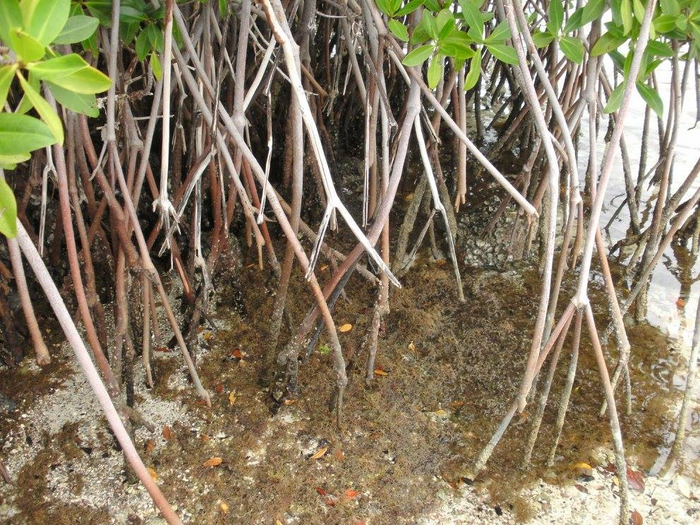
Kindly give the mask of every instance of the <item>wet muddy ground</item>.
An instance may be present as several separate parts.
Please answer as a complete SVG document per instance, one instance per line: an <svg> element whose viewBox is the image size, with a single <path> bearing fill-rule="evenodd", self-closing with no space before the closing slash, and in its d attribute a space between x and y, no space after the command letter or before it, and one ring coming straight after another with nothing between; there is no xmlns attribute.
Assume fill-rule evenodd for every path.
<svg viewBox="0 0 700 525"><path fill-rule="evenodd" d="M584 340L572 403L554 468L542 466L551 443L556 406L568 363L568 352L564 351L530 471L519 469L532 415L526 411L509 429L484 472L472 483L465 478L474 457L488 440L518 386L537 303L538 280L534 271L513 266L500 270L465 269L465 305L455 300L454 278L446 261L419 260L403 280L404 288L392 291L391 310L382 328L374 381L368 388L364 381L365 355L362 342L367 329L373 294L366 283L354 279L349 302L339 301L335 319L353 328L340 336L346 351L352 349L343 428L338 430L327 407L333 386L331 356L324 352L324 338L300 369L301 396L277 405L258 383L264 366L268 322L273 301L255 265L247 264L240 269L244 290L232 285L219 290L215 319L219 329L201 331L198 370L213 399L211 410L199 403L180 357L176 352L156 352L157 387L148 392L141 374L137 379L136 405L157 428L154 432L138 429L136 444L169 500L189 523L427 523L546 522L558 506L571 505L576 497L589 506L602 497L608 504L603 523L615 519L617 500L607 419L596 416L603 397L588 342ZM0 518L12 523L159 523L145 491L125 477L119 452L68 351L62 350L48 369L39 370L27 360L19 372L0 371L0 392L11 392L16 409L3 414L0 429L2 456L16 483L0 486ZM633 469L645 476L666 444L680 394L673 375L684 360L664 336L647 324L630 328L634 414L621 418L628 456ZM290 291L293 318L299 318L310 304L302 279L296 279ZM697 500L680 497L680 517L694 522L700 509ZM697 462L687 474L691 484L698 478ZM231 299L243 292L245 312ZM603 296L597 295L600 317L605 317ZM653 495L648 495L644 510L652 509ZM579 463L589 464L595 472L582 471Z"/></svg>
<svg viewBox="0 0 700 525"><path fill-rule="evenodd" d="M571 340L565 344L530 469L520 469L535 403L514 420L484 471L473 482L467 479L473 460L491 436L518 387L534 326L540 286L535 262L511 262L496 240L510 237L502 231L487 240L477 239L499 202L495 196L491 204L461 216L458 254L467 302L458 302L450 262L431 256L428 238L399 289L391 289L391 311L382 324L373 383L365 385L366 350L364 343L377 290L355 275L348 284L348 301L340 298L335 313L336 324L352 326L339 335L349 364L343 428L338 429L328 407L334 384L331 358L323 336L300 368L300 396L277 403L261 384L276 283L257 268L256 253L243 251L236 266L227 260L217 282L213 318L218 328L205 325L198 336L197 367L213 401L211 410L198 401L180 354L167 348L167 323L161 318L162 340L154 354L155 389L147 389L142 366L136 366L135 405L155 429L136 429L136 446L168 499L186 523L334 524L459 523L611 523L617 518L618 496L607 417L597 417L603 396L595 363L585 333L569 412L554 467L543 466L553 440L554 419L569 360ZM50 315L40 320L52 345L53 364L41 370L27 358L17 370L0 369L0 391L12 400L0 405L0 456L14 479L11 485L0 483L0 522L36 524L116 523L157 525L161 523L146 491L126 474L122 456L91 393ZM698 405L694 405L688 437L690 464L683 476L648 477L660 471L671 443L684 377L687 347L647 324L627 328L632 347L633 413L621 417L628 459L637 481L631 504L647 523L695 523L700 515ZM295 327L312 303L297 265L287 301ZM594 270L590 294L600 329L608 322L601 277ZM361 191L360 170L342 183L349 191ZM330 232L331 244L347 251L350 237ZM574 293L575 275L564 282L560 306ZM413 182L408 181L401 192L402 206L408 205ZM331 274L324 260L317 269L321 282ZM181 294L173 280L169 291L177 305ZM279 343L289 340L289 328L285 323ZM618 357L611 344L610 369Z"/></svg>

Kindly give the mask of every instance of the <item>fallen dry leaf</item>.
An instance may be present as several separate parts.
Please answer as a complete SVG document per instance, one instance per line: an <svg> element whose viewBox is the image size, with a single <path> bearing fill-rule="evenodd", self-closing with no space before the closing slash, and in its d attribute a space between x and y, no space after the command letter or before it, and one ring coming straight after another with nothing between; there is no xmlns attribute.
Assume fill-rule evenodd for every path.
<svg viewBox="0 0 700 525"><path fill-rule="evenodd" d="M168 353L172 351L167 347L163 346L160 347L157 347L156 350L158 352Z"/></svg>
<svg viewBox="0 0 700 525"><path fill-rule="evenodd" d="M632 525L643 525L644 521L642 515L636 510L631 513L630 521Z"/></svg>
<svg viewBox="0 0 700 525"><path fill-rule="evenodd" d="M243 359L246 355L246 353L241 351L240 349L236 349L232 351L232 356L237 359Z"/></svg>
<svg viewBox="0 0 700 525"><path fill-rule="evenodd" d="M325 455L328 450L328 447L323 447L319 449L309 458L312 460L317 460L321 458Z"/></svg>
<svg viewBox="0 0 700 525"><path fill-rule="evenodd" d="M416 352L416 348L414 343L415 342L411 341L408 346L408 349L415 353Z"/></svg>
<svg viewBox="0 0 700 525"><path fill-rule="evenodd" d="M328 493L321 487L316 487L316 489L315 489L319 495L324 496Z"/></svg>
<svg viewBox="0 0 700 525"><path fill-rule="evenodd" d="M228 513L229 509L229 507L227 503L223 502L220 503L220 508L223 513L226 514Z"/></svg>
<svg viewBox="0 0 700 525"><path fill-rule="evenodd" d="M154 443L153 439L149 439L146 443L145 448L146 452L150 453L151 452L153 451L154 447Z"/></svg>
<svg viewBox="0 0 700 525"><path fill-rule="evenodd" d="M211 332L205 332L202 337L203 337L203 340L206 341L210 340L213 336L214 334Z"/></svg>
<svg viewBox="0 0 700 525"><path fill-rule="evenodd" d="M387 376L388 374L388 373L380 368L378 368L374 370L374 374L378 376Z"/></svg>
<svg viewBox="0 0 700 525"><path fill-rule="evenodd" d="M151 477L154 481L157 481L157 474L155 470L153 468L147 467L147 471L148 471Z"/></svg>
<svg viewBox="0 0 700 525"><path fill-rule="evenodd" d="M362 493L360 492L355 490L349 489L348 488L345 492L346 497L350 498L348 499L353 499Z"/></svg>
<svg viewBox="0 0 700 525"><path fill-rule="evenodd" d="M352 330L352 324L347 323L340 326L338 330L342 333L350 332L348 331Z"/></svg>
<svg viewBox="0 0 700 525"><path fill-rule="evenodd" d="M583 462L575 463L572 468L576 473L580 475L591 476L593 475L593 467L587 463Z"/></svg>
<svg viewBox="0 0 700 525"><path fill-rule="evenodd" d="M337 450L336 448L333 454L334 458L338 461L343 461L344 459L344 455L343 451L339 448Z"/></svg>
<svg viewBox="0 0 700 525"><path fill-rule="evenodd" d="M630 488L633 490L640 492L644 492L645 486L644 477L641 472L635 471L628 467L627 470L627 476Z"/></svg>
<svg viewBox="0 0 700 525"><path fill-rule="evenodd" d="M169 441L173 438L173 434L172 429L168 426L164 426L162 430L162 434L163 438L167 441Z"/></svg>
<svg viewBox="0 0 700 525"><path fill-rule="evenodd" d="M208 435L203 434L201 437L201 438L203 442L207 442L211 439L210 438Z"/></svg>
<svg viewBox="0 0 700 525"><path fill-rule="evenodd" d="M229 405L232 406L233 406L236 400L236 396L234 391L231 391L229 395Z"/></svg>
<svg viewBox="0 0 700 525"><path fill-rule="evenodd" d="M683 298L679 298L676 302L677 307L682 308L684 307L686 303L684 299Z"/></svg>
<svg viewBox="0 0 700 525"><path fill-rule="evenodd" d="M219 394L223 392L223 386L222 384L219 384L215 385L215 391L218 395Z"/></svg>
<svg viewBox="0 0 700 525"><path fill-rule="evenodd" d="M294 404L298 401L295 399L285 399L283 403L285 406L289 406Z"/></svg>
<svg viewBox="0 0 700 525"><path fill-rule="evenodd" d="M464 401L458 400L456 401L455 401L449 405L453 408L459 408L463 406L464 405Z"/></svg>
<svg viewBox="0 0 700 525"><path fill-rule="evenodd" d="M588 494L589 493L587 488L580 484L575 484L574 487L584 494Z"/></svg>
<svg viewBox="0 0 700 525"><path fill-rule="evenodd" d="M208 467L215 467L221 464L223 460L222 459L221 457L213 457L203 463L203 466Z"/></svg>

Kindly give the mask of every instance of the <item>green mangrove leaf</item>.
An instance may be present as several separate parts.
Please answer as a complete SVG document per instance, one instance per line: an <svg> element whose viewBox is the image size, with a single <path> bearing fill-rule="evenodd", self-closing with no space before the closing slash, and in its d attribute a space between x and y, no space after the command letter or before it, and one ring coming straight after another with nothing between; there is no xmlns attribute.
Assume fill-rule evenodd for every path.
<svg viewBox="0 0 700 525"><path fill-rule="evenodd" d="M567 22L564 27L563 33L569 33L577 30L585 24L582 21L583 12L583 8L579 8L568 18Z"/></svg>
<svg viewBox="0 0 700 525"><path fill-rule="evenodd" d="M0 155L4 156L21 155L56 143L56 139L50 129L39 119L25 115L19 115L15 113L0 113Z"/></svg>
<svg viewBox="0 0 700 525"><path fill-rule="evenodd" d="M9 238L14 238L17 234L16 222L17 218L17 210L15 198L11 188L3 179L0 179L0 233ZM6 164L0 157L0 165ZM7 164L17 164L8 161Z"/></svg>
<svg viewBox="0 0 700 525"><path fill-rule="evenodd" d="M583 8L581 19L581 26L585 25L600 17L604 11L606 7L606 0L590 0Z"/></svg>
<svg viewBox="0 0 700 525"><path fill-rule="evenodd" d="M547 47L555 38L548 30L544 32L538 32L533 34L532 37L534 43L536 47L541 48Z"/></svg>
<svg viewBox="0 0 700 525"><path fill-rule="evenodd" d="M403 60L403 64L407 66L417 66L421 64L433 53L434 45L430 44L426 44L418 47L413 50L409 53L406 56Z"/></svg>
<svg viewBox="0 0 700 525"><path fill-rule="evenodd" d="M489 51L495 58L502 62L512 65L518 65L518 59L517 54L514 48L503 44L488 44L487 42L486 46Z"/></svg>
<svg viewBox="0 0 700 525"><path fill-rule="evenodd" d="M83 114L93 118L99 116L99 111L96 104L96 99L94 94L81 94L72 92L57 85L47 81L46 84L56 99L63 107L76 113Z"/></svg>
<svg viewBox="0 0 700 525"><path fill-rule="evenodd" d="M424 4L424 0L412 0L407 3L404 7L398 10L394 15L398 17L404 16L413 12Z"/></svg>
<svg viewBox="0 0 700 525"><path fill-rule="evenodd" d="M23 90L25 95L30 101L44 122L49 128L59 144L62 145L64 138L63 126L59 117L48 102L44 99L36 89L35 90L19 71L17 77Z"/></svg>
<svg viewBox="0 0 700 525"><path fill-rule="evenodd" d="M573 62L579 65L583 63L584 52L585 52L583 44L580 39L568 36L561 36L560 45L562 51L567 58Z"/></svg>
<svg viewBox="0 0 700 525"><path fill-rule="evenodd" d="M44 46L49 45L62 31L68 19L70 8L70 0L22 0L20 7L22 13L24 24L24 29L35 39Z"/></svg>
<svg viewBox="0 0 700 525"><path fill-rule="evenodd" d="M71 54L34 64L27 68L43 80L48 80L59 86L76 93L87 94L93 94L106 91L111 86L111 80L101 72L90 66L78 54Z"/></svg>
<svg viewBox="0 0 700 525"><path fill-rule="evenodd" d="M393 34L400 40L407 43L409 39L408 30L404 24L399 21L395 19L391 19L388 23L388 27Z"/></svg>
<svg viewBox="0 0 700 525"><path fill-rule="evenodd" d="M604 109L604 113L609 114L614 112L618 110L621 104L622 98L623 93L625 88L625 82L623 82L614 89L609 98L607 104Z"/></svg>
<svg viewBox="0 0 700 525"><path fill-rule="evenodd" d="M161 62L156 52L152 52L150 58L150 65L156 80L160 80L162 77L162 67Z"/></svg>
<svg viewBox="0 0 700 525"><path fill-rule="evenodd" d="M486 39L486 43L495 44L503 43L512 36L508 25L506 20L497 25L494 29Z"/></svg>
<svg viewBox="0 0 700 525"><path fill-rule="evenodd" d="M80 15L69 18L60 34L53 41L54 44L69 44L78 43L88 39L94 34L99 24L99 19L88 16Z"/></svg>
<svg viewBox="0 0 700 525"><path fill-rule="evenodd" d="M598 39L591 51L591 56L599 56L615 50L626 40L624 37L619 37L611 32L607 32Z"/></svg>
<svg viewBox="0 0 700 525"><path fill-rule="evenodd" d="M439 83L442 78L443 72L443 65L444 59L440 55L433 57L428 68L427 79L428 77L428 85L431 89L435 89Z"/></svg>
<svg viewBox="0 0 700 525"><path fill-rule="evenodd" d="M634 20L632 9L632 0L621 0L621 20L623 27L623 31L624 35L628 35L632 29Z"/></svg>
<svg viewBox="0 0 700 525"><path fill-rule="evenodd" d="M4 66L0 67L0 109L4 107L7 100L8 95L14 74L18 67L17 63Z"/></svg>
<svg viewBox="0 0 700 525"><path fill-rule="evenodd" d="M659 117L663 117L663 102L658 92L653 88L641 82L637 82L636 87L638 92L647 104Z"/></svg>
<svg viewBox="0 0 700 525"><path fill-rule="evenodd" d="M558 34L563 22L564 16L564 8L562 0L551 0L548 11L548 16L547 27L550 33L554 35Z"/></svg>
<svg viewBox="0 0 700 525"><path fill-rule="evenodd" d="M481 72L481 51L480 49L476 51L475 57L471 59L470 63L470 67L464 82L464 90L469 91L475 87L479 79Z"/></svg>
<svg viewBox="0 0 700 525"><path fill-rule="evenodd" d="M1 40L8 44L10 43L10 30L16 27L22 27L22 16L19 5L18 0L0 0L0 40Z"/></svg>
<svg viewBox="0 0 700 525"><path fill-rule="evenodd" d="M10 30L10 46L25 63L41 60L45 54L44 46L30 35L18 27Z"/></svg>

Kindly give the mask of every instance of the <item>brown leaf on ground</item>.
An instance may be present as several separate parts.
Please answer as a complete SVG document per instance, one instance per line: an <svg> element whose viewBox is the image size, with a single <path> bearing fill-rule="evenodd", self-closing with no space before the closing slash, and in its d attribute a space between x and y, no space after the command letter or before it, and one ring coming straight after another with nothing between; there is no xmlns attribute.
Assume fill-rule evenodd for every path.
<svg viewBox="0 0 700 525"><path fill-rule="evenodd" d="M316 487L316 489L315 489L319 495L324 496L328 493L321 487Z"/></svg>
<svg viewBox="0 0 700 525"><path fill-rule="evenodd" d="M309 458L312 460L317 460L321 458L325 455L328 450L328 447L323 447L319 449Z"/></svg>
<svg viewBox="0 0 700 525"><path fill-rule="evenodd" d="M218 395L219 394L223 392L223 385L221 384L217 384L215 387L215 391Z"/></svg>
<svg viewBox="0 0 700 525"><path fill-rule="evenodd" d="M154 447L154 443L153 439L149 439L146 443L145 446L145 450L149 453L153 451Z"/></svg>
<svg viewBox="0 0 700 525"><path fill-rule="evenodd" d="M148 471L151 477L154 481L157 481L157 477L158 477L156 472L153 468L147 467L147 471Z"/></svg>
<svg viewBox="0 0 700 525"><path fill-rule="evenodd" d="M338 330L342 333L350 332L348 331L352 330L352 324L347 323L340 326Z"/></svg>
<svg viewBox="0 0 700 525"><path fill-rule="evenodd" d="M572 467L575 472L579 475L592 476L593 474L593 468L590 464L583 462L579 462Z"/></svg>
<svg viewBox="0 0 700 525"><path fill-rule="evenodd" d="M233 406L236 400L236 397L235 392L231 391L229 395L229 405L232 406Z"/></svg>
<svg viewBox="0 0 700 525"><path fill-rule="evenodd" d="M349 489L348 488L345 492L346 497L350 498L348 499L353 499L362 493L360 492L355 490Z"/></svg>
<svg viewBox="0 0 700 525"><path fill-rule="evenodd" d="M588 494L589 493L588 489L584 486L580 484L575 484L574 487L584 494Z"/></svg>
<svg viewBox="0 0 700 525"><path fill-rule="evenodd" d="M227 514L229 511L229 506L227 503L223 502L220 503L220 508L222 512L222 513Z"/></svg>
<svg viewBox="0 0 700 525"><path fill-rule="evenodd" d="M627 467L627 476L630 488L633 490L640 492L644 492L645 486L644 475L640 472L632 470L630 467Z"/></svg>
<svg viewBox="0 0 700 525"><path fill-rule="evenodd" d="M164 426L162 430L162 435L165 440L168 441L172 440L174 436L172 429L168 426Z"/></svg>
<svg viewBox="0 0 700 525"><path fill-rule="evenodd" d="M630 521L631 525L643 525L644 521L642 515L636 510L631 513Z"/></svg>
<svg viewBox="0 0 700 525"><path fill-rule="evenodd" d="M213 457L203 463L203 466L208 467L215 467L221 464L223 460L222 459L221 457Z"/></svg>
<svg viewBox="0 0 700 525"><path fill-rule="evenodd" d="M239 349L236 349L232 351L232 356L237 359L242 359L244 358L246 354Z"/></svg>
<svg viewBox="0 0 700 525"><path fill-rule="evenodd" d="M387 372L380 368L378 368L374 370L374 374L378 376L387 376L388 374Z"/></svg>

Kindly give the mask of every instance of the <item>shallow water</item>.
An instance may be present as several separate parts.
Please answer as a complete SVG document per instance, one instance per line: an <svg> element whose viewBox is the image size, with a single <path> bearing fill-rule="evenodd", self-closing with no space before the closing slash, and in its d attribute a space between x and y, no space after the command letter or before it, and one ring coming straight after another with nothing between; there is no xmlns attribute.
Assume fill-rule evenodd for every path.
<svg viewBox="0 0 700 525"><path fill-rule="evenodd" d="M679 278L680 266L673 248L668 246L661 263L654 270L648 294L648 321L674 339L682 339L686 345L691 345L693 322L700 294L700 282L693 283L688 290L684 290L683 307L676 307L683 284ZM685 97L678 137L670 190L676 191L697 161L700 141L700 125L694 129L696 113L695 100L696 84L691 76L686 86ZM626 122L624 135L635 181L640 158L645 109L645 103L635 90ZM626 196L621 156L618 152L607 192L607 202L603 209L601 224L606 225ZM628 209L625 205L623 210L611 224L607 231L611 244L626 236L629 223ZM668 101L671 79L671 63L664 63L657 69L657 78L665 109L664 118L668 116ZM646 170L652 167L658 154L658 129L655 121L651 120ZM579 169L583 175L586 169L588 146L587 132L580 138ZM700 274L700 262L695 261L689 269L693 276ZM687 194L686 199L700 186L699 178ZM604 148L602 131L598 154L601 160ZM582 129L588 130L587 118L583 119ZM644 210L640 208L640 214L644 216ZM646 198L651 192L645 191ZM655 206L655 199L650 205Z"/></svg>
<svg viewBox="0 0 700 525"><path fill-rule="evenodd" d="M648 292L647 321L668 336L670 350L668 357L661 358L646 370L661 390L683 392L685 385L685 371L693 335L693 325L700 295L700 260L690 260L689 253L672 244L666 250L662 259L653 272ZM686 88L672 174L670 192L676 191L697 161L700 141L700 126L695 127L696 112L695 91L697 87L691 73ZM606 231L609 243L614 243L627 236L629 224L629 211L626 205L614 220L610 220L626 196L621 154L617 153L600 225L611 224ZM644 124L645 103L635 90L625 126L625 137L634 181L637 177ZM693 430L693 419L697 420L697 407L691 406L691 414L685 448L686 455L695 466L700 455L700 434L697 429ZM657 69L657 79L664 104L664 119L668 117L669 92L672 79L670 63L664 63ZM648 142L647 171L653 167L658 155L658 129L656 120L652 118ZM659 447L659 456L649 473L658 474L666 463L675 432L669 427L665 446ZM587 131L583 133L580 143L579 167L581 174L585 173L588 154ZM650 222L656 200L646 201L648 209L640 208L640 215ZM598 159L602 159L605 146L603 128L598 146ZM700 185L700 179L695 182L682 201L686 200ZM695 384L695 399L700 398L700 385ZM588 118L584 116L582 129L588 130ZM645 185L644 199L653 195ZM696 476L700 473L696 470L690 474Z"/></svg>

